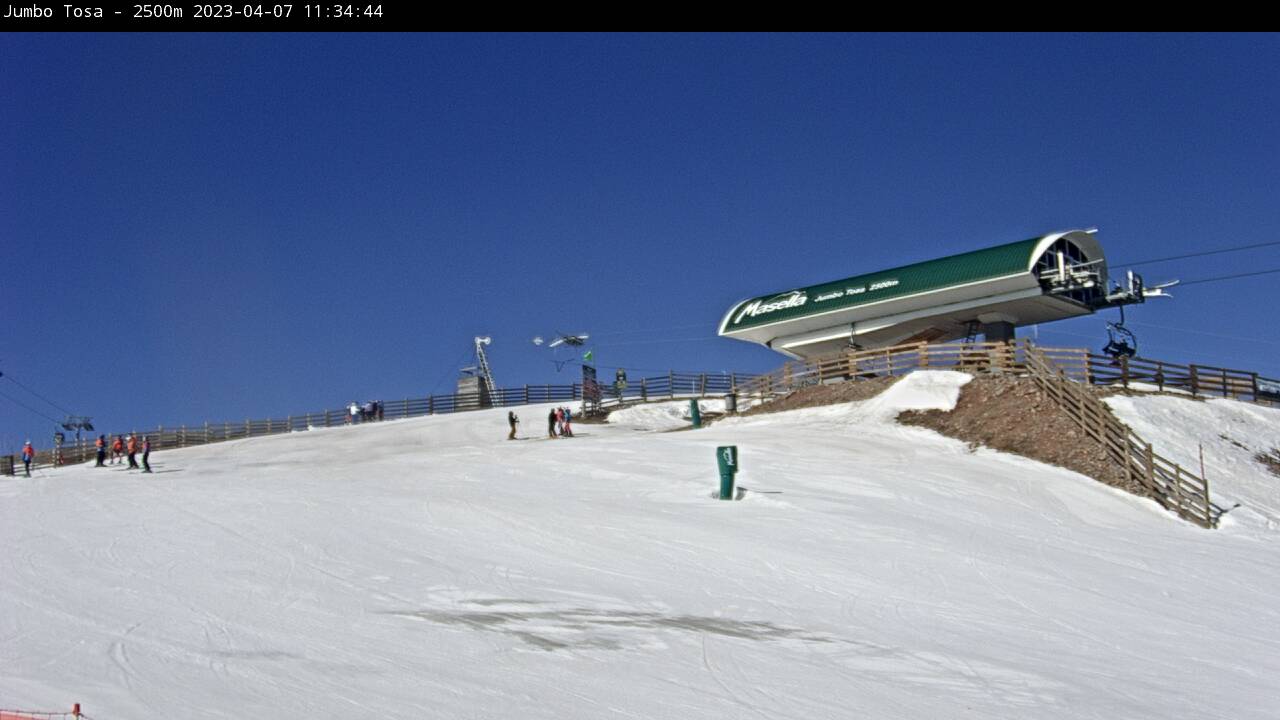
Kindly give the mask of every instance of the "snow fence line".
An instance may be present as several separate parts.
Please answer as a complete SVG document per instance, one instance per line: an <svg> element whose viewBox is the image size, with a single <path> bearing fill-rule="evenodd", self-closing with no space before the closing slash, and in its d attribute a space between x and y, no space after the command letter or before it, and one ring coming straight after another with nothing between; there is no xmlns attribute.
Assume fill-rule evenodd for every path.
<svg viewBox="0 0 1280 720"><path fill-rule="evenodd" d="M747 373L670 371L662 375L644 378L620 388L597 383L585 389L583 383L525 385L470 393L456 393L382 402L385 414L377 420L353 422L347 408L297 413L281 418L251 419L173 426L161 426L151 429L104 433L109 438L128 435L151 437L154 451L189 447L248 438L390 420L555 402L589 401L590 390L594 389L595 402L635 400L645 402L686 397L721 397L736 392L737 387L757 376ZM31 470L90 462L95 456L94 438L90 436L73 443L53 448L38 448ZM16 455L0 455L0 476L17 476L23 467Z"/></svg>
<svg viewBox="0 0 1280 720"><path fill-rule="evenodd" d="M66 712L54 711L44 711L9 709L0 709L0 720L58 720L66 718L77 720L93 720L81 712L81 707L79 703L75 703L70 711Z"/></svg>

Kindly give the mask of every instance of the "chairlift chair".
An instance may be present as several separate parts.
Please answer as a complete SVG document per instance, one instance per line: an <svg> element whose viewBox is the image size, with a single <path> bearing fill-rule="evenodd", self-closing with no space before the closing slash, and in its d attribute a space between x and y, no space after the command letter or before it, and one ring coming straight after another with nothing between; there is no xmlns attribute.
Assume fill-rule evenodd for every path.
<svg viewBox="0 0 1280 720"><path fill-rule="evenodd" d="M1136 356L1137 342L1135 334L1125 327L1124 310L1120 305L1120 320L1116 322L1108 322L1106 326L1108 341L1101 351L1118 362L1122 356L1127 359Z"/></svg>

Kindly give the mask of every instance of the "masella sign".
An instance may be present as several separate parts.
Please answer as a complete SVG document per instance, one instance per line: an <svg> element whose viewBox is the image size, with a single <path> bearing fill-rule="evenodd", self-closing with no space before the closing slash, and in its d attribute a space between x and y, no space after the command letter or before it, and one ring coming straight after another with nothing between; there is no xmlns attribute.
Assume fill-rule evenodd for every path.
<svg viewBox="0 0 1280 720"><path fill-rule="evenodd" d="M773 297L753 300L744 306L736 315L733 320L733 324L739 324L744 318L749 317L753 318L786 309L800 307L808 303L808 296L804 291L794 290Z"/></svg>

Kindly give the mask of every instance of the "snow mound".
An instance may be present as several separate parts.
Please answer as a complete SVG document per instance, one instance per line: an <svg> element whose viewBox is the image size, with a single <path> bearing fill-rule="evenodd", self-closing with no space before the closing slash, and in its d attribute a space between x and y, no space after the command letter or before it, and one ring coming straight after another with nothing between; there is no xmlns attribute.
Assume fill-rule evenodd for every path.
<svg viewBox="0 0 1280 720"><path fill-rule="evenodd" d="M688 399L669 402L641 404L611 412L608 418L609 423L638 430L651 431L667 431L691 426ZM724 412L726 402L722 399L700 399L699 404L700 412Z"/></svg>
<svg viewBox="0 0 1280 720"><path fill-rule="evenodd" d="M815 407L794 409L767 415L742 418L732 418L724 422L731 424L749 424L765 420L790 424L816 422L824 424L851 425L884 424L896 427L895 418L902 412L910 410L934 410L949 411L955 408L962 387L973 379L969 374L953 371L915 371L901 378L883 392L870 399Z"/></svg>
<svg viewBox="0 0 1280 720"><path fill-rule="evenodd" d="M881 419L892 419L902 412L910 410L920 411L933 410L950 411L954 409L962 388L974 378L969 374L953 371L918 371L907 375L876 397L865 402L863 406L865 412Z"/></svg>

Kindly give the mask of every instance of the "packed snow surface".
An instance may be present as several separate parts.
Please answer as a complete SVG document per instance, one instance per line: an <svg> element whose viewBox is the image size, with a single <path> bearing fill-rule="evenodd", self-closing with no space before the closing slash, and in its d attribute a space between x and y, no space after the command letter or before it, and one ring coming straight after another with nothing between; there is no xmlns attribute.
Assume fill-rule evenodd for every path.
<svg viewBox="0 0 1280 720"><path fill-rule="evenodd" d="M980 449L892 421L900 408L951 407L965 375L921 371L872 401L722 421L688 433L639 432L629 424L577 424L574 439L543 439L536 418L550 406L522 409L524 441L506 441L505 409L312 431L153 454L156 475L80 466L0 482L0 707L61 708L78 701L95 720L174 718L1030 718L1274 718L1280 703L1280 537L1263 521L1204 531L1138 499L1068 471ZM716 446L740 447L742 501L714 501ZM1267 418L1226 433L1247 446L1267 444L1276 421ZM1275 485L1249 474L1250 501L1277 507ZM1166 452L1165 420L1140 431Z"/></svg>
<svg viewBox="0 0 1280 720"><path fill-rule="evenodd" d="M1197 474L1201 471L1200 453L1203 449L1204 469L1214 500L1229 510L1224 522L1237 522L1252 528L1260 525L1269 530L1280 530L1280 478L1255 459L1257 455L1280 452L1280 409L1225 399L1194 400L1167 396L1140 397L1114 396L1106 400L1114 414L1154 445L1157 452Z"/></svg>

